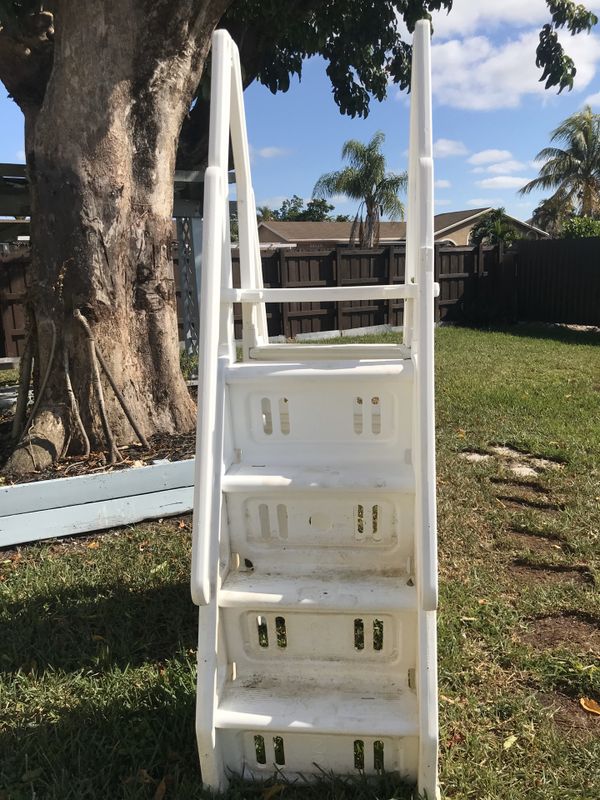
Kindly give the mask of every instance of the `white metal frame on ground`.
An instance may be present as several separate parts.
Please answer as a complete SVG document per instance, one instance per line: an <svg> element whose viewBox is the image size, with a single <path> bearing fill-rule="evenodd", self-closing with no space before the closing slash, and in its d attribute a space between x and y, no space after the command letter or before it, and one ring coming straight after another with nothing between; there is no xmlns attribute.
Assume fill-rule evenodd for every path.
<svg viewBox="0 0 600 800"><path fill-rule="evenodd" d="M420 21L415 30L411 96L406 280L405 285L322 289L263 289L238 50L225 30L213 35L209 161L205 179L202 293L200 315L199 392L191 582L192 597L199 608L198 688L196 729L203 779L208 786L222 788L230 771L261 776L274 767L292 776L314 771L314 765L339 773L396 770L416 781L419 791L431 800L437 793L437 682L436 645L437 567L434 426L433 316L433 181L429 22ZM364 300L378 297L405 299L404 345L289 345L268 343L265 302ZM230 136L237 183L241 289L232 289L227 180ZM232 303L243 304L243 363L235 363Z"/></svg>

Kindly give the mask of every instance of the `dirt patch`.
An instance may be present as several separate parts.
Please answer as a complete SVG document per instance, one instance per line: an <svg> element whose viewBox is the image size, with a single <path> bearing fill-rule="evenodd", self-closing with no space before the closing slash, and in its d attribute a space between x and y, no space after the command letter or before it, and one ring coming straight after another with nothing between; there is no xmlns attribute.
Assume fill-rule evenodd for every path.
<svg viewBox="0 0 600 800"><path fill-rule="evenodd" d="M521 583L533 583L550 586L569 583L582 585L593 583L592 575L586 567L572 567L556 565L533 565L516 559L510 566L510 573Z"/></svg>
<svg viewBox="0 0 600 800"><path fill-rule="evenodd" d="M512 447L504 445L494 445L489 449L492 453L505 461L505 466L516 475L520 477L533 477L541 471L552 469L561 469L563 465L560 461L546 457L540 457L530 453L520 451Z"/></svg>
<svg viewBox="0 0 600 800"><path fill-rule="evenodd" d="M492 456L489 454L484 453L475 451L465 451L461 453L460 452L459 457L471 463L477 463L484 462L490 460Z"/></svg>
<svg viewBox="0 0 600 800"><path fill-rule="evenodd" d="M600 620L579 612L567 612L562 614L558 614L541 617L531 621L527 630L521 637L521 641L538 649L551 649L561 647L567 647L572 651L580 653L592 653L600 658Z"/></svg>
<svg viewBox="0 0 600 800"><path fill-rule="evenodd" d="M577 700L558 693L542 693L538 695L540 703L550 714L553 723L560 731L575 738L584 739L596 737L600 734L600 717L590 714L582 708Z"/></svg>
<svg viewBox="0 0 600 800"><path fill-rule="evenodd" d="M515 546L525 548L535 552L540 552L547 553L551 552L562 551L563 547L563 543L558 537L554 537L550 535L513 528L508 531L508 540Z"/></svg>

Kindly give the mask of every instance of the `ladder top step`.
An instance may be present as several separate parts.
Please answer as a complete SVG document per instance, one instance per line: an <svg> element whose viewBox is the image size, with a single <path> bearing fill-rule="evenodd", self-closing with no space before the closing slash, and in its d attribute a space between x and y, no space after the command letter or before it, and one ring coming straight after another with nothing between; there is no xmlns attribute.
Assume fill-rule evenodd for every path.
<svg viewBox="0 0 600 800"><path fill-rule="evenodd" d="M226 686L219 706L215 713L215 727L241 730L331 734L350 733L356 736L418 736L416 696L411 691L385 693L382 686L374 687L372 693L342 691L331 685L319 686L312 683L266 679L261 675L254 675L247 679L241 679Z"/></svg>
<svg viewBox="0 0 600 800"><path fill-rule="evenodd" d="M390 359L388 360L351 360L321 361L314 363L236 363L229 366L226 373L226 382L230 384L246 382L259 382L262 386L265 381L296 380L319 378L330 381L385 380L410 380L414 374L412 362L408 360Z"/></svg>
<svg viewBox="0 0 600 800"><path fill-rule="evenodd" d="M400 283L387 285L338 286L328 287L294 287L251 289L238 289L226 288L222 289L222 301L227 302L270 303L356 301L371 299L400 299L417 297L417 284L406 284Z"/></svg>
<svg viewBox="0 0 600 800"><path fill-rule="evenodd" d="M219 606L226 608L244 608L260 610L272 607L306 611L318 611L376 613L416 610L416 588L408 585L409 576L405 574L391 577L374 572L364 572L359 575L331 571L318 576L292 576L274 573L261 575L250 572L230 572L218 594Z"/></svg>
<svg viewBox="0 0 600 800"><path fill-rule="evenodd" d="M382 461L377 471L360 466L338 465L315 467L270 464L264 465L233 464L223 478L222 487L224 492L232 493L236 492L267 493L279 490L296 491L358 491L382 493L413 492L415 487L413 466L393 464Z"/></svg>
<svg viewBox="0 0 600 800"><path fill-rule="evenodd" d="M396 359L410 359L410 348L403 345L391 344L335 344L331 345L301 344L271 344L250 348L250 359L260 361L281 361L300 362L318 360L336 360L347 359L351 360Z"/></svg>

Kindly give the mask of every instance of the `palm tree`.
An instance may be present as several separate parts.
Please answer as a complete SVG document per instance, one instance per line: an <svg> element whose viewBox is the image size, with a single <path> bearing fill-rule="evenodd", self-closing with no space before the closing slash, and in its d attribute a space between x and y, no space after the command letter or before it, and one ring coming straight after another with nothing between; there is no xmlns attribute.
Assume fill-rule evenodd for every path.
<svg viewBox="0 0 600 800"><path fill-rule="evenodd" d="M492 245L501 243L510 246L520 235L505 212L505 208L498 208L492 210L483 216L472 228L470 234L470 243L478 245L482 243Z"/></svg>
<svg viewBox="0 0 600 800"><path fill-rule="evenodd" d="M570 116L553 131L550 141L562 145L543 148L534 160L542 163L538 177L528 183L519 191L525 195L535 189L556 189L555 193L550 199L560 199L575 206L578 213L585 216L595 216L600 214L600 114L594 114L588 104L583 110Z"/></svg>
<svg viewBox="0 0 600 800"><path fill-rule="evenodd" d="M379 226L381 214L393 219L402 219L404 215L404 207L398 196L399 192L405 189L407 184L407 174L385 173L385 158L381 150L385 137L382 132L377 132L367 144L352 139L345 142L342 149L342 159L349 161L349 166L338 171L327 173L321 176L315 185L313 192L314 198L326 198L338 194L361 201L351 230L350 241L353 242L358 231L360 247L376 247L379 240ZM363 211L366 217L363 223Z"/></svg>
<svg viewBox="0 0 600 800"><path fill-rule="evenodd" d="M553 237L557 237L567 219L574 215L575 210L570 200L565 200L564 196L559 192L549 198L541 201L532 213L530 223L534 226L544 231Z"/></svg>

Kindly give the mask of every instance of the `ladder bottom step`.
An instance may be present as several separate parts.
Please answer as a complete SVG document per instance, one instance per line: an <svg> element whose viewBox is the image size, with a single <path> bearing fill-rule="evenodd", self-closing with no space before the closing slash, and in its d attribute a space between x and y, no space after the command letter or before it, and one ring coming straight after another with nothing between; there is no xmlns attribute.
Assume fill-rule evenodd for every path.
<svg viewBox="0 0 600 800"><path fill-rule="evenodd" d="M414 611L417 607L416 587L409 585L410 576L406 574L391 577L377 573L348 574L343 572L325 572L321 575L295 575L271 573L256 575L251 572L230 572L219 592L218 599L219 607L234 608L265 609L271 607L290 608L296 611L354 611L358 609L364 612Z"/></svg>
<svg viewBox="0 0 600 800"><path fill-rule="evenodd" d="M223 752L227 754L227 771L239 772L242 764L245 777L263 778L272 775L274 771L283 772L288 779L298 776L304 782L312 778L323 779L323 773L334 773L338 775L352 775L386 773L396 773L399 779L412 783L416 781L418 769L418 739L414 737L371 737L339 732L334 735L306 733L238 731L226 730L218 733Z"/></svg>
<svg viewBox="0 0 600 800"><path fill-rule="evenodd" d="M215 728L260 731L264 730L284 732L330 734L344 733L353 735L406 737L418 734L416 696L410 691L391 693L341 691L330 686L316 687L312 684L261 682L258 675L256 680L249 679L237 681L227 685L215 714Z"/></svg>

